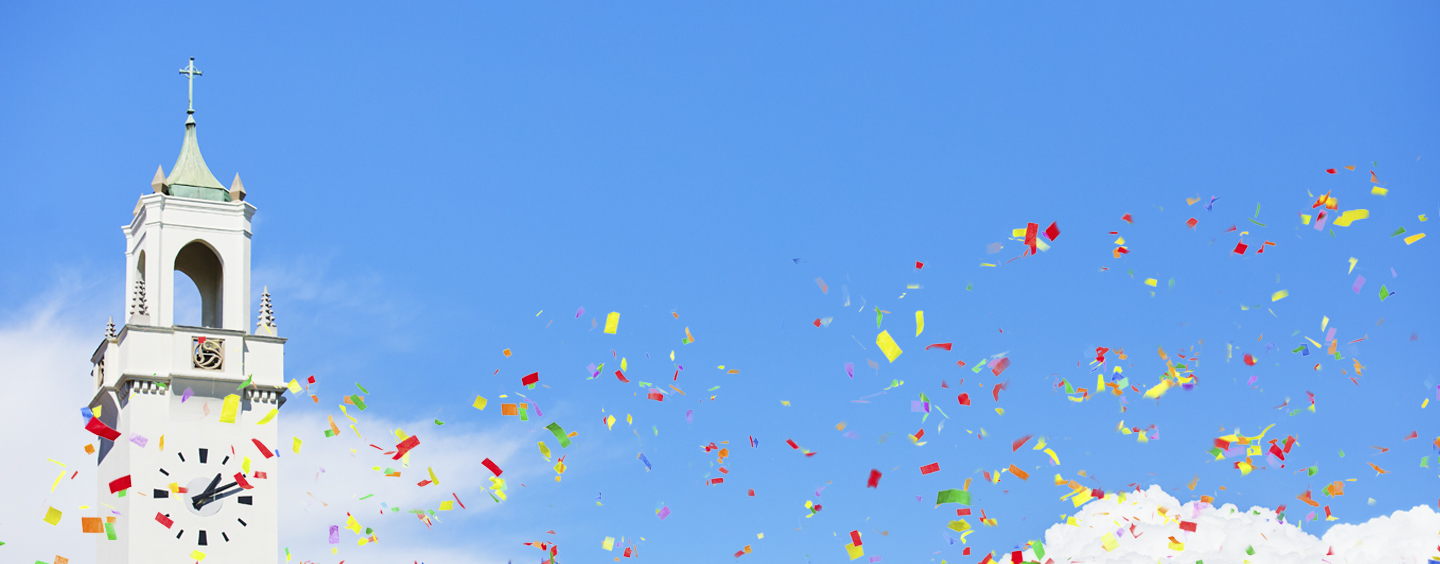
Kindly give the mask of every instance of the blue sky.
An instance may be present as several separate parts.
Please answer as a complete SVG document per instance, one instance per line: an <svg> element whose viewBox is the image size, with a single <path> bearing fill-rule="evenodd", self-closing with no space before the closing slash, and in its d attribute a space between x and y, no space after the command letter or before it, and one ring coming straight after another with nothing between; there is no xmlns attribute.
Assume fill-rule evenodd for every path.
<svg viewBox="0 0 1440 564"><path fill-rule="evenodd" d="M723 558L751 544L750 560L840 562L849 530L865 532L867 553L893 561L972 561L940 536L954 511L932 507L934 493L974 477L975 507L1000 520L968 537L980 554L1033 540L1072 508L1050 477L1083 469L1108 491L1157 483L1181 497L1274 507L1337 479L1359 478L1328 505L1348 523L1436 501L1440 487L1418 463L1438 431L1421 403L1439 385L1427 345L1437 334L1435 237L1407 245L1391 231L1432 231L1437 215L1437 6L1428 3L1124 6L796 3L573 5L522 6L148 6L5 6L0 20L0 177L11 213L0 234L10 245L0 282L0 319L22 328L41 310L99 336L106 317L124 314L122 224L158 165L173 164L183 133L185 86L175 70L197 56L196 117L207 164L224 183L239 172L256 207L253 283L273 292L291 377L318 376L321 405L296 402L280 433L320 443L316 426L356 381L371 391L375 437L390 423L502 462L512 498L496 507L478 491L487 471L457 451L451 472L470 511L450 513L432 530L400 516L373 519L390 557L445 562L539 559L522 541L558 541L563 561L600 561L604 536L637 538L642 559ZM1094 388L1087 361L1097 345L1126 351L1125 375L1143 390L1165 370L1156 350L1200 352L1198 387L1149 401L1132 392L1073 404L1053 386L1061 378ZM1293 463L1246 476L1205 454L1215 436L1276 425L1266 438L1298 437ZM323 539L338 507L310 508L300 490L285 500L286 546L317 562L379 558L348 543L332 558ZM627 359L631 381L670 381L674 349L685 394L657 403L610 375L586 381L587 364ZM1326 191L1370 218L1318 232L1298 219ZM560 484L535 447L551 420L579 433ZM547 415L525 423L468 407L475 395L530 395ZM1048 252L1006 263L1023 248L1009 233L1031 221L1063 231ZM1290 354L1306 336L1322 340L1321 317L1336 327L1343 361ZM923 391L950 416L927 418L924 447L905 438L923 426L909 404ZM381 477L363 473L328 484L339 498L370 493ZM725 485L704 486L717 472L702 444L731 440ZM316 465L369 467L372 461L300 456L288 468L307 477ZM1044 435L1063 464L1031 450L1009 451L1014 438ZM896 337L905 354L888 364L873 344L880 328ZM1000 378L967 368L999 352L1014 363ZM986 485L980 475L1015 463L1033 476ZM433 507L451 491L404 491L408 507ZM1142 444L1114 430L1158 425L1160 440ZM612 310L623 313L617 336L590 327ZM549 388L521 390L518 378L536 370ZM1341 373L1356 357L1367 367L1357 386ZM598 422L607 412L636 419L606 431ZM1287 413L1314 391L1318 412ZM863 487L871 468L886 473L878 490ZM914 310L926 311L926 332L914 337ZM1113 230L1131 253L1112 259ZM820 454L806 458L783 444L786 438ZM376 498L342 507L374 514ZM1236 257L1237 225L1252 251ZM1370 195L1372 169L1389 195ZM916 468L933 461L943 472L922 477ZM80 368L96 343L78 342ZM896 378L906 384L860 403ZM1010 380L996 403L988 386ZM57 399L67 411L89 397ZM806 499L826 508L806 519ZM953 341L953 352L921 349Z"/></svg>

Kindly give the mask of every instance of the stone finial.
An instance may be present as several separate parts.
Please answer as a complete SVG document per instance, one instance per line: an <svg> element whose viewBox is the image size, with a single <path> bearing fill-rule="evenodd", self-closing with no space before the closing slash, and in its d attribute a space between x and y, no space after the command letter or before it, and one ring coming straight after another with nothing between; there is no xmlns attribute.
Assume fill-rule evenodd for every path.
<svg viewBox="0 0 1440 564"><path fill-rule="evenodd" d="M130 307L130 315L135 316L148 316L148 307L146 299L146 292L145 283L143 279L136 280L134 289L132 292Z"/></svg>
<svg viewBox="0 0 1440 564"><path fill-rule="evenodd" d="M272 335L275 334L277 327L275 320L271 298L267 287L263 288L256 330L257 335L263 330Z"/></svg>
<svg viewBox="0 0 1440 564"><path fill-rule="evenodd" d="M118 336L115 330L115 325L113 322L113 316L108 319L105 335L106 340L112 340L118 337Z"/></svg>
<svg viewBox="0 0 1440 564"><path fill-rule="evenodd" d="M166 183L166 177L163 171L163 166L157 165L157 172L152 180L151 185L155 193L165 193Z"/></svg>
<svg viewBox="0 0 1440 564"><path fill-rule="evenodd" d="M238 173L237 173L229 190L232 201L243 201L245 198L246 192L242 182Z"/></svg>

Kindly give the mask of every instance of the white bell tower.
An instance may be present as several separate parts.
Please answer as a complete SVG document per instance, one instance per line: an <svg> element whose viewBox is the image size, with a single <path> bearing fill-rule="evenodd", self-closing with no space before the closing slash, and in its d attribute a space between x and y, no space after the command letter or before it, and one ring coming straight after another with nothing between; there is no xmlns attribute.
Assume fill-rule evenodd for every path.
<svg viewBox="0 0 1440 564"><path fill-rule="evenodd" d="M277 562L278 410L284 402L283 339L277 335L268 295L254 332L249 331L251 219L257 208L247 202L238 174L227 191L209 170L199 151L193 105L193 79L200 74L192 60L180 73L190 80L191 97L180 155L168 176L159 170L151 184L153 192L140 197L129 225L125 225L127 316L118 334L110 330L92 357L95 391L89 407L103 425L93 425L98 451L100 516L110 521L99 543L99 564L194 561L194 553L205 554L204 564ZM200 327L175 325L174 299L177 283L197 286L202 307Z"/></svg>

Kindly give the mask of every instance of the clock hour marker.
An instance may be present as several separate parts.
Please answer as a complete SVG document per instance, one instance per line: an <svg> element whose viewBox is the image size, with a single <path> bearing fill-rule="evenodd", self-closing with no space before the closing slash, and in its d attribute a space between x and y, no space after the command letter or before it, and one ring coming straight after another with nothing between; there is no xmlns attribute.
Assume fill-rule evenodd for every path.
<svg viewBox="0 0 1440 564"><path fill-rule="evenodd" d="M176 539L180 539L184 532L184 530L182 529L177 533L176 538Z"/></svg>
<svg viewBox="0 0 1440 564"><path fill-rule="evenodd" d="M199 462L203 464L208 462L208 450L201 447L198 451L199 458Z"/></svg>
<svg viewBox="0 0 1440 564"><path fill-rule="evenodd" d="M205 530L200 530L198 533L198 546L208 546L207 539L207 534Z"/></svg>
<svg viewBox="0 0 1440 564"><path fill-rule="evenodd" d="M237 517L237 521L243 526L248 526L243 519L238 519Z"/></svg>
<svg viewBox="0 0 1440 564"><path fill-rule="evenodd" d="M222 460L221 464L223 465L228 463L229 456L227 456Z"/></svg>
<svg viewBox="0 0 1440 564"><path fill-rule="evenodd" d="M153 497L156 499L164 499L169 497L169 491L165 489L153 489Z"/></svg>
<svg viewBox="0 0 1440 564"><path fill-rule="evenodd" d="M159 469L160 473L161 473L167 476L169 476L168 472L165 469L161 468Z"/></svg>
<svg viewBox="0 0 1440 564"><path fill-rule="evenodd" d="M252 496L241 496L237 498L237 503L247 505L252 505L252 500L253 502Z"/></svg>
<svg viewBox="0 0 1440 564"><path fill-rule="evenodd" d="M182 462L185 462L185 460L182 453L177 452L177 455Z"/></svg>
<svg viewBox="0 0 1440 564"><path fill-rule="evenodd" d="M222 536L225 541L225 542L229 542L228 535L224 532L222 530Z"/></svg>

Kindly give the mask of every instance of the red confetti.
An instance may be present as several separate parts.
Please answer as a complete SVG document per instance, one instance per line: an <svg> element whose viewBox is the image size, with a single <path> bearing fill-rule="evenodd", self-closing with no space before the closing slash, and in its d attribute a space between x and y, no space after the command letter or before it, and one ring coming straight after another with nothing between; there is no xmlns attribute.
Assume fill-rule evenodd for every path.
<svg viewBox="0 0 1440 564"><path fill-rule="evenodd" d="M1186 224L1189 228L1194 229L1198 223L1198 221L1195 217L1187 219Z"/></svg>
<svg viewBox="0 0 1440 564"><path fill-rule="evenodd" d="M922 269L924 265L924 263L920 261L916 261L916 265L915 268L918 269Z"/></svg>
<svg viewBox="0 0 1440 564"><path fill-rule="evenodd" d="M529 374L523 377L521 381L522 386L528 386L537 383L539 378L538 372Z"/></svg>
<svg viewBox="0 0 1440 564"><path fill-rule="evenodd" d="M869 476L867 483L867 488L874 488L878 489L878 485L881 478L883 474L878 470L872 469Z"/></svg>
<svg viewBox="0 0 1440 564"><path fill-rule="evenodd" d="M941 469L940 468L938 462L922 466L920 468L922 475L926 475L937 472Z"/></svg>
<svg viewBox="0 0 1440 564"><path fill-rule="evenodd" d="M496 464L488 458L485 458L481 463L488 469L496 476L501 476L503 472L501 468Z"/></svg>
<svg viewBox="0 0 1440 564"><path fill-rule="evenodd" d="M966 406L971 405L971 402L968 393L960 393L957 399L960 405L964 405Z"/></svg>
<svg viewBox="0 0 1440 564"><path fill-rule="evenodd" d="M1049 227L1045 230L1045 234L1048 239L1053 242L1057 238L1060 233L1060 231L1056 222L1052 222Z"/></svg>
<svg viewBox="0 0 1440 564"><path fill-rule="evenodd" d="M944 350L948 351L952 350L952 343L939 343L925 346L925 350L929 350L932 348L940 348Z"/></svg>
<svg viewBox="0 0 1440 564"><path fill-rule="evenodd" d="M1121 219L1127 222L1128 223L1133 224L1133 218L1131 214L1127 213L1123 215Z"/></svg>
<svg viewBox="0 0 1440 564"><path fill-rule="evenodd" d="M822 323L821 319L818 318L813 321L813 325L818 328L819 327L821 327Z"/></svg>
<svg viewBox="0 0 1440 564"><path fill-rule="evenodd" d="M1012 452L1018 451L1018 449L1031 439L1034 435L1027 435L1016 440L1012 444Z"/></svg>
<svg viewBox="0 0 1440 564"><path fill-rule="evenodd" d="M857 547L862 546L861 538L858 530L853 530L850 532L850 536L853 545Z"/></svg>
<svg viewBox="0 0 1440 564"><path fill-rule="evenodd" d="M131 475L127 475L109 482L109 489L111 494L128 489L132 487Z"/></svg>
<svg viewBox="0 0 1440 564"><path fill-rule="evenodd" d="M266 459L270 458L274 456L272 452L262 443L257 439L252 439L252 441L261 453Z"/></svg>
<svg viewBox="0 0 1440 564"><path fill-rule="evenodd" d="M155 520L164 526L168 529L172 527L173 521L162 513L156 512Z"/></svg>
<svg viewBox="0 0 1440 564"><path fill-rule="evenodd" d="M1234 249L1234 253L1241 255L1243 255L1248 247L1247 245L1242 242L1239 242Z"/></svg>
<svg viewBox="0 0 1440 564"><path fill-rule="evenodd" d="M1246 353L1243 358L1244 363L1249 366L1254 366L1257 362L1255 358L1250 354Z"/></svg>
<svg viewBox="0 0 1440 564"><path fill-rule="evenodd" d="M393 457L394 460L398 460L401 458L412 449L420 444L418 436L410 436L400 443L396 445L397 452Z"/></svg>

